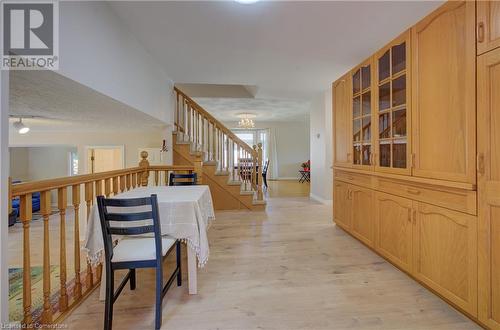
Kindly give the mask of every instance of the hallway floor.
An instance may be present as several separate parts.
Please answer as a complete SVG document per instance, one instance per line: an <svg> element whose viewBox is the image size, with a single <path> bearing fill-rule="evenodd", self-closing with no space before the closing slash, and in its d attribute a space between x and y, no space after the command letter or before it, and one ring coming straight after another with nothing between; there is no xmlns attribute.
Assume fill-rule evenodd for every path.
<svg viewBox="0 0 500 330"><path fill-rule="evenodd" d="M479 327L433 294L334 225L331 220L331 207L310 201L308 197L269 198L266 212L218 212L216 220L209 232L211 252L208 264L198 272L199 295L188 296L186 281L182 287L172 287L164 300L163 329L287 329L475 329ZM113 329L137 329L154 327L154 273L147 270L138 272L137 289L134 293L126 287L115 305ZM104 304L97 300L97 290L63 322L71 329L102 329Z"/></svg>

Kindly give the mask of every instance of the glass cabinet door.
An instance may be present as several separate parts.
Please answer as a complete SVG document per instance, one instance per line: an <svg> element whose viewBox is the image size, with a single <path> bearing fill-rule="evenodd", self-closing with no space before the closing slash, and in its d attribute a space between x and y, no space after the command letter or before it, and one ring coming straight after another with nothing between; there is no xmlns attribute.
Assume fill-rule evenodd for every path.
<svg viewBox="0 0 500 330"><path fill-rule="evenodd" d="M404 38L397 41L382 52L377 55L376 64L376 68L378 92L376 102L376 112L378 117L376 137L376 142L378 153L376 159L376 165L378 169L385 169L396 172L407 171L409 167L407 163L408 155L408 142L407 121L411 119L407 117L408 105L410 101L408 96L408 65L407 63L408 39Z"/></svg>
<svg viewBox="0 0 500 330"><path fill-rule="evenodd" d="M354 165L363 165L368 166L372 165L372 106L372 97L371 84L372 80L371 73L371 65L367 64L355 70L352 74L352 129L352 150L353 158L352 160Z"/></svg>

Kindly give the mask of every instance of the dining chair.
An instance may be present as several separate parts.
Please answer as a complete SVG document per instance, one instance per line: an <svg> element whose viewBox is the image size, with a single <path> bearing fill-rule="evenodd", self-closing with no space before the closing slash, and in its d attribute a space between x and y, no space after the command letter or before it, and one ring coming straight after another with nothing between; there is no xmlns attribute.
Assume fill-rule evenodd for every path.
<svg viewBox="0 0 500 330"><path fill-rule="evenodd" d="M262 175L263 183L266 188L268 188L267 179L267 174L270 160L268 159L265 163L262 171Z"/></svg>
<svg viewBox="0 0 500 330"><path fill-rule="evenodd" d="M197 173L184 174L170 173L169 180L169 186L177 186L192 185L196 185L197 181Z"/></svg>
<svg viewBox="0 0 500 330"><path fill-rule="evenodd" d="M161 236L160 223L158 208L157 196L153 194L149 197L128 199L107 199L103 196L97 196L97 202L104 243L106 275L106 289L104 330L112 330L113 305L129 280L131 291L136 289L136 268L155 268L156 274L155 325L155 329L160 329L162 320L162 304L163 298L176 277L177 285L182 286L181 263L181 248L180 241L170 237ZM176 253L176 268L163 287L163 261L175 247ZM129 270L115 293L114 286L114 271L124 269ZM124 236L114 247L112 235ZM153 232L154 237L136 236Z"/></svg>

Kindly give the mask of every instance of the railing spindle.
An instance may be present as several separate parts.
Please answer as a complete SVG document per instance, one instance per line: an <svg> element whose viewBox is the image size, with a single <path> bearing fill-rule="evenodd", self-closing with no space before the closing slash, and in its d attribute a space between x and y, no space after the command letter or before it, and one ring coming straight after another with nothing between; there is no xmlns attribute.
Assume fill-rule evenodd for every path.
<svg viewBox="0 0 500 330"><path fill-rule="evenodd" d="M31 270L30 255L31 257L30 248L30 223L32 216L32 194L27 194L20 197L20 218L23 224L23 324L28 325L32 324L31 303Z"/></svg>
<svg viewBox="0 0 500 330"><path fill-rule="evenodd" d="M104 181L105 192L105 196L108 197L110 196L111 192L111 178L106 178Z"/></svg>
<svg viewBox="0 0 500 330"><path fill-rule="evenodd" d="M40 193L41 202L40 209L43 219L43 289L43 299L42 324L48 324L52 322L52 308L50 300L51 285L50 280L50 248L49 225L49 218L51 214L51 191L44 191Z"/></svg>
<svg viewBox="0 0 500 330"><path fill-rule="evenodd" d="M113 195L117 195L119 191L119 177L117 176L115 177L113 177L112 180L113 191Z"/></svg>
<svg viewBox="0 0 500 330"><path fill-rule="evenodd" d="M60 214L60 287L59 310L63 313L68 307L68 298L66 284L66 219L67 195L67 190L66 186L58 189L58 207Z"/></svg>
<svg viewBox="0 0 500 330"><path fill-rule="evenodd" d="M126 175L122 175L121 177L120 175L120 192L124 192L126 188Z"/></svg>
<svg viewBox="0 0 500 330"><path fill-rule="evenodd" d="M263 199L263 190L262 192L263 186L263 179L262 175L263 167L263 154L262 143L258 143L258 175L257 194L257 200L262 201Z"/></svg>
<svg viewBox="0 0 500 330"><path fill-rule="evenodd" d="M80 185L78 184L72 186L72 199L74 210L74 255L75 279L74 294L75 300L79 299L82 295L82 288L80 274L80 245L79 222L80 194Z"/></svg>

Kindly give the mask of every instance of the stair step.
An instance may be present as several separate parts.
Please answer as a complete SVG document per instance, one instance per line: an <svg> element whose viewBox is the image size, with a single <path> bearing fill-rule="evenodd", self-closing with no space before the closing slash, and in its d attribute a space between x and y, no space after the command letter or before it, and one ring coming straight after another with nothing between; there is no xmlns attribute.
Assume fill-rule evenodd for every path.
<svg viewBox="0 0 500 330"><path fill-rule="evenodd" d="M229 176L230 172L228 171L216 171L215 174L217 176Z"/></svg>

